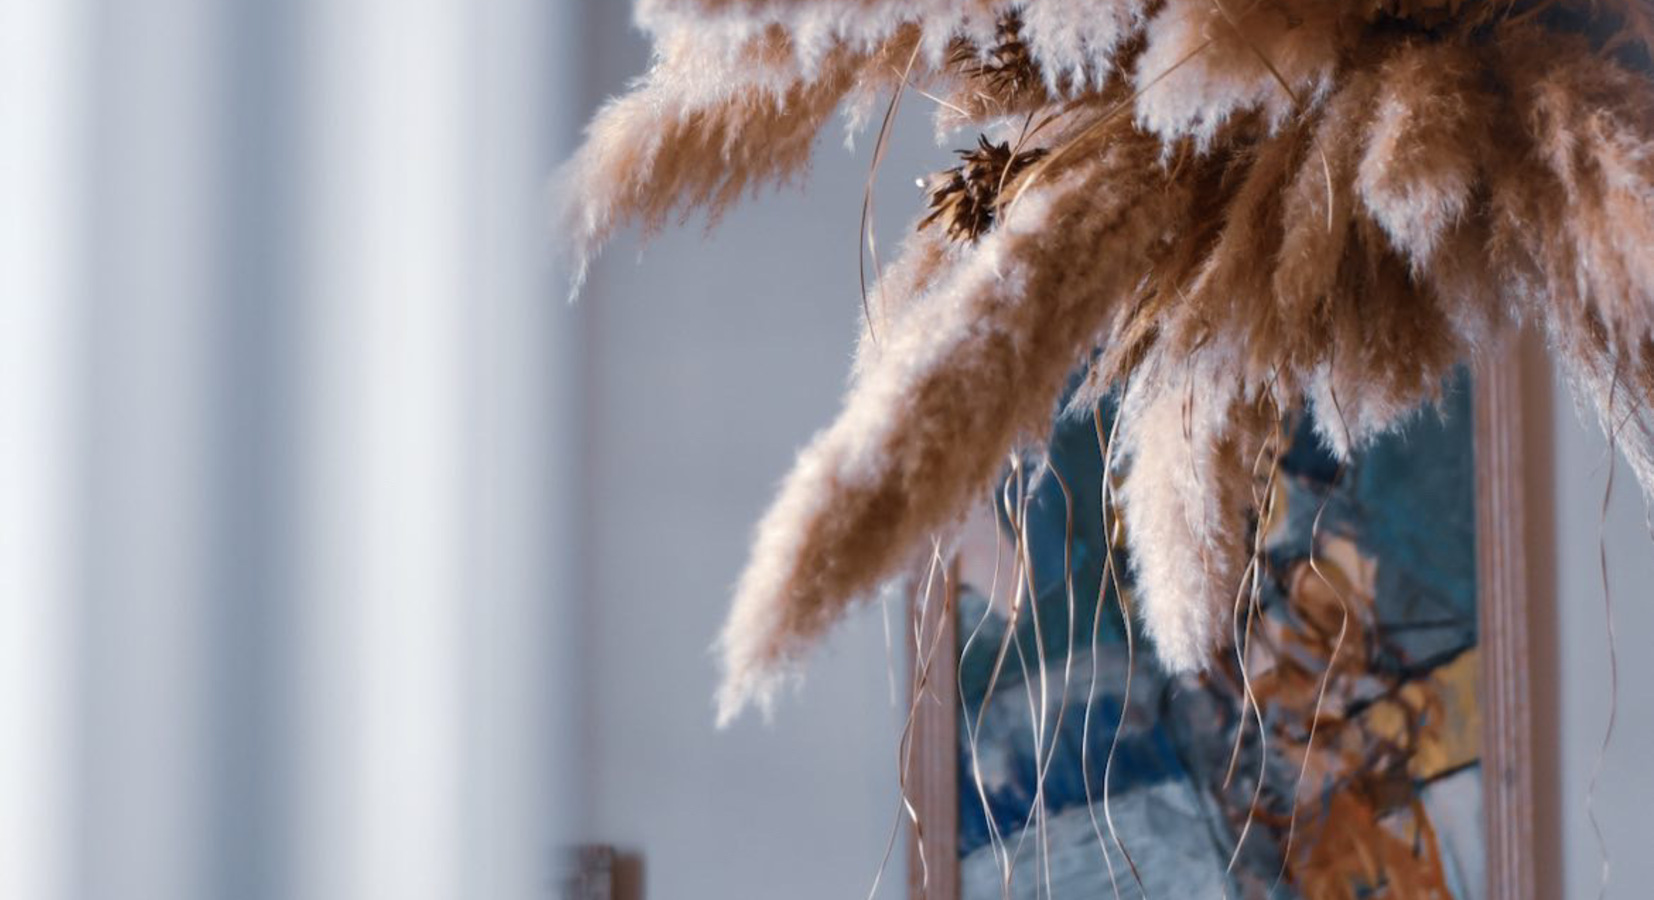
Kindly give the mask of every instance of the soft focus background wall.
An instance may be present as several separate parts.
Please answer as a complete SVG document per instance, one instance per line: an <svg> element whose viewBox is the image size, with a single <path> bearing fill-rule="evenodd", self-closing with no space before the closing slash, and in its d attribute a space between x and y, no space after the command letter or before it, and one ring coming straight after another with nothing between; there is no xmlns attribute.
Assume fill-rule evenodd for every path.
<svg viewBox="0 0 1654 900"><path fill-rule="evenodd" d="M574 604L577 344L548 254L545 175L569 150L578 110L579 8L540 0L25 0L0 4L0 792L0 898L501 898L546 896L559 821L573 805Z"/></svg>
<svg viewBox="0 0 1654 900"><path fill-rule="evenodd" d="M892 704L892 681L903 692L901 601L893 598L888 609L898 668L892 676L879 606L870 607L834 637L800 693L784 704L770 727L752 715L722 734L714 729L711 696L718 677L711 651L755 524L797 449L836 412L861 314L857 280L857 226L873 135L863 135L854 155L826 140L807 186L770 191L738 209L708 235L698 221L643 242L628 235L607 250L580 301L586 336L584 438L588 474L582 516L588 526L588 639L583 644L586 786L590 793L586 833L640 856L648 898L785 897L805 900L867 896L897 815L896 745L905 709ZM647 43L630 29L627 3L591 4L588 112L647 66ZM904 233L918 193L912 180L935 153L922 109L911 104L904 134L887 161L880 235L892 245ZM901 839L879 897L906 896Z"/></svg>

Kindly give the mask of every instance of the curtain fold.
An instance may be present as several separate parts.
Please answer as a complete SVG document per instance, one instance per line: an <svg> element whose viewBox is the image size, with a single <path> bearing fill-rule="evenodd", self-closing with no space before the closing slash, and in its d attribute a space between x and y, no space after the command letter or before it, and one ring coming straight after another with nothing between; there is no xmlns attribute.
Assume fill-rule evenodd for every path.
<svg viewBox="0 0 1654 900"><path fill-rule="evenodd" d="M521 0L39 0L0 7L0 546L0 897L40 898L543 897L569 798L572 587L578 583L573 484L579 346L552 259L545 185L573 130L579 5Z"/></svg>

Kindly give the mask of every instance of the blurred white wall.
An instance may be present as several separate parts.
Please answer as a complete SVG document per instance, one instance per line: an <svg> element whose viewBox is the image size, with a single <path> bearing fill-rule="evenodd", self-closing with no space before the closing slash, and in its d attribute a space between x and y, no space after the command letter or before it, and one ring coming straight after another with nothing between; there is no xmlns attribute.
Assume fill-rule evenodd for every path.
<svg viewBox="0 0 1654 900"><path fill-rule="evenodd" d="M570 797L572 682L575 442L579 345L551 269L545 182L571 137L580 27L577 7L537 0L41 0L0 6L0 457L0 898L545 897Z"/></svg>
<svg viewBox="0 0 1654 900"><path fill-rule="evenodd" d="M766 191L706 234L698 220L642 243L627 234L606 251L580 301L587 319L586 505L583 512L589 531L585 739L591 807L581 823L587 835L638 856L649 900L767 897L830 900L867 897L897 811L896 746L902 712L892 707L884 636L877 605L856 616L812 662L804 689L781 704L772 726L750 715L722 734L714 729L711 700L718 674L710 651L744 560L751 531L798 448L836 413L861 315L857 281L857 226L872 137L852 156L828 133L806 187ZM917 194L912 178L939 159L919 98L908 97L909 109L880 183L881 245L888 254L907 228ZM647 44L629 28L629 4L604 2L591 22L591 111L647 65ZM900 841L880 897L906 896ZM901 629L901 603L892 602L892 628Z"/></svg>
<svg viewBox="0 0 1654 900"><path fill-rule="evenodd" d="M1540 870L1570 898L1597 897L1603 867L1587 813L1588 782L1601 754L1610 708L1610 674L1601 553L1606 550L1608 587L1613 604L1619 667L1619 696L1615 734L1603 760L1594 803L1612 862L1609 897L1644 897L1654 883L1654 729L1654 655L1646 651L1654 636L1654 540L1645 521L1644 498L1624 463L1614 465L1612 494L1605 515L1602 502L1610 467L1607 443L1592 414L1578 415L1565 382L1557 380L1553 392L1553 410L1538 402L1532 407L1552 430L1529 441L1530 454L1551 458L1555 467L1530 496L1542 509L1551 505L1555 516L1541 521L1538 547L1554 540L1555 607L1540 611L1534 636L1536 644L1537 741L1541 765L1553 767L1554 782L1541 785L1542 809L1555 810L1559 817L1542 816L1538 834L1557 846L1542 849L1541 862L1559 861L1562 872Z"/></svg>
<svg viewBox="0 0 1654 900"><path fill-rule="evenodd" d="M0 354L0 735L0 897L66 897L74 859L70 850L74 699L72 566L74 482L73 458L79 445L75 404L79 376L71 351L77 320L74 298L82 283L76 263L85 230L82 187L76 182L89 149L84 138L87 62L85 10L78 3L0 5L0 209Z"/></svg>

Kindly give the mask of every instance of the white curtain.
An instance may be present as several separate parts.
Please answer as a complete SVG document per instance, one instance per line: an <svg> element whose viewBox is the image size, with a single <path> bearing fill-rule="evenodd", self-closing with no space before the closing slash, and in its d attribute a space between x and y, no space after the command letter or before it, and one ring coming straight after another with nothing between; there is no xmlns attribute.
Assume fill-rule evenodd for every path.
<svg viewBox="0 0 1654 900"><path fill-rule="evenodd" d="M554 815L575 805L566 779L570 620L577 534L569 527L577 343L551 258L546 182L573 124L578 5L557 0L0 0L0 898L498 898L546 896L559 840Z"/></svg>

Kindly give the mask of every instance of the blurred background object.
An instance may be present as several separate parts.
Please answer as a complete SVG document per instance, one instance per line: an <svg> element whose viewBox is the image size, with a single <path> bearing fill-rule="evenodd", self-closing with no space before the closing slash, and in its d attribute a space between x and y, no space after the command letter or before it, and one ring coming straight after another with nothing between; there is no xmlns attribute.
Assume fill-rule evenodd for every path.
<svg viewBox="0 0 1654 900"><path fill-rule="evenodd" d="M866 897L897 818L901 680L876 603L842 630L771 726L749 718L723 734L712 729L713 641L757 518L796 450L836 409L858 324L857 225L872 133L851 154L824 146L808 192L782 189L736 211L708 238L693 227L642 244L626 236L607 252L578 306L564 305L547 184L592 111L648 63L621 0L8 0L0 5L0 899L506 898L555 896L565 845L614 845L617 898ZM1598 866L1582 803L1607 710L1597 535L1604 446L1563 401L1549 406L1549 371L1532 375L1536 589L1534 660L1543 773L1540 837L1555 895L1594 897ZM1606 523L1622 653L1620 721L1597 802L1626 896L1654 878L1643 812L1654 799L1654 658L1630 650L1654 633L1650 550L1634 486L1619 478ZM949 157L933 143L925 100L908 97L877 187L880 246L889 251L919 206L913 179ZM880 896L902 895L900 841Z"/></svg>
<svg viewBox="0 0 1654 900"><path fill-rule="evenodd" d="M560 890L556 900L612 900L614 893L615 854L612 847L597 845L575 847L566 855Z"/></svg>

